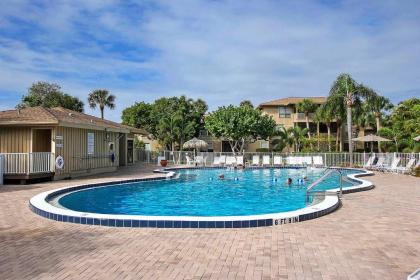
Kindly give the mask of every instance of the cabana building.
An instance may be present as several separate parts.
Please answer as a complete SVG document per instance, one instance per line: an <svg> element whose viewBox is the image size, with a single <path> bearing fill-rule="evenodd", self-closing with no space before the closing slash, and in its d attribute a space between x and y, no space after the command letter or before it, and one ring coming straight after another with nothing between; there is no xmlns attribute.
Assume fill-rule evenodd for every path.
<svg viewBox="0 0 420 280"><path fill-rule="evenodd" d="M131 164L135 161L134 140L136 134L147 135L145 131L60 107L53 108L31 107L18 110L0 111L0 153L3 165L4 179L25 181L38 178L63 179L92 174L115 171L118 167Z"/></svg>

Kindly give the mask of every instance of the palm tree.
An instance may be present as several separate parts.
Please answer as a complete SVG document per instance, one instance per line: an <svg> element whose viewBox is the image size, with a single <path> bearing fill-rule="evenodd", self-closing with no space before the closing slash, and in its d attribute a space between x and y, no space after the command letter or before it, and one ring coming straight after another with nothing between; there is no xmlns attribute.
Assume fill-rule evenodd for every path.
<svg viewBox="0 0 420 280"><path fill-rule="evenodd" d="M282 152L285 147L287 147L289 153L289 147L293 145L294 141L294 140L289 134L285 127L281 126L276 128L274 136L275 137L272 142L273 148L273 150Z"/></svg>
<svg viewBox="0 0 420 280"><path fill-rule="evenodd" d="M179 142L179 131L178 131L180 119L177 115L171 115L170 117L161 119L158 124L158 130L161 136L160 140L164 146L169 147L170 147L171 151L175 151L175 145L178 140Z"/></svg>
<svg viewBox="0 0 420 280"><path fill-rule="evenodd" d="M340 96L344 101L347 113L347 131L349 144L350 164L352 166L352 155L353 151L352 136L352 108L355 103L362 98L366 98L371 96L375 93L368 88L361 84L359 84L348 74L340 74L337 78L330 90L330 95Z"/></svg>
<svg viewBox="0 0 420 280"><path fill-rule="evenodd" d="M373 90L367 88L367 90L369 90L372 92L370 97L367 100L367 109L371 112L372 112L375 117L376 123L376 128L377 134L381 127L381 121L384 111L388 111L392 109L394 107L393 106L389 99L385 97L378 95L373 92Z"/></svg>
<svg viewBox="0 0 420 280"><path fill-rule="evenodd" d="M300 151L301 144L303 139L304 139L306 134L308 133L308 129L307 128L303 128L303 129L299 126L293 126L295 127L290 127L287 131L293 139L295 146L295 151L298 152Z"/></svg>
<svg viewBox="0 0 420 280"><path fill-rule="evenodd" d="M316 111L314 112L312 120L315 121L317 126L317 151L320 151L320 124L323 120L322 109L321 107L318 107Z"/></svg>
<svg viewBox="0 0 420 280"><path fill-rule="evenodd" d="M110 94L108 90L102 89L98 89L91 92L88 97L88 101L90 108L94 109L98 105L100 109L101 113L101 118L104 119L104 108L107 107L111 109L115 109L115 101L116 97L114 95Z"/></svg>
<svg viewBox="0 0 420 280"><path fill-rule="evenodd" d="M326 124L327 128L327 135L328 149L330 153L331 151L331 124L333 121L334 120L334 116L332 111L328 105L328 103L326 104L324 104L319 108L321 120Z"/></svg>
<svg viewBox="0 0 420 280"><path fill-rule="evenodd" d="M340 95L334 94L336 95L330 95L327 100L327 104L326 102L325 107L326 112L328 112L328 116L330 116L333 118L329 120L334 119L336 123L337 127L336 136L336 151L343 151L342 130L342 125L343 121L345 118L345 108L344 97Z"/></svg>
<svg viewBox="0 0 420 280"><path fill-rule="evenodd" d="M305 98L305 99L297 104L297 108L298 112L300 112L304 113L305 117L307 132L309 140L311 140L311 137L309 125L309 114L315 111L317 107L316 104L314 104L312 100L308 99ZM312 144L310 141L311 149L313 149Z"/></svg>

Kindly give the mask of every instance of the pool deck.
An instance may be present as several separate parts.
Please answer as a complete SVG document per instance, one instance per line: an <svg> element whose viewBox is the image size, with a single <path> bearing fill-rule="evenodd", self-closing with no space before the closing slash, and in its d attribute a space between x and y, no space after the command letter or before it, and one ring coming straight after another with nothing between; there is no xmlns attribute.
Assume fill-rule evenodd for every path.
<svg viewBox="0 0 420 280"><path fill-rule="evenodd" d="M382 174L365 178L377 185L373 190L345 195L340 209L326 216L316 219L298 223L269 227L242 229L164 229L142 228L114 228L62 223L46 219L32 213L27 206L31 197L41 192L70 185L144 176L159 176L152 173L154 166L132 166L113 173L95 177L22 186L1 186L0 192L0 279L227 279L406 279L407 275L420 267L420 178L402 175Z"/></svg>

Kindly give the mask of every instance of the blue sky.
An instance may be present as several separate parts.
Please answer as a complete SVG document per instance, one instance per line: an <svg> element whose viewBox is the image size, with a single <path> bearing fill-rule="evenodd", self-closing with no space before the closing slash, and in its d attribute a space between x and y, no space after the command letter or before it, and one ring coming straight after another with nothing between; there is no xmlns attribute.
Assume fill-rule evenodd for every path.
<svg viewBox="0 0 420 280"><path fill-rule="evenodd" d="M185 95L206 100L211 110L225 104L236 104L247 98L255 104L278 98L292 96L325 96L338 73L348 72L358 81L368 85L395 102L415 96L420 97L420 1L249 1L212 1L190 0L158 1L120 1L106 0L84 1L6 1L0 3L0 110L14 107L33 82L40 80L59 83L65 92L80 97L86 104L86 96L92 89L105 88L117 96L117 108L113 111L106 111L104 116L119 122L122 109L138 101L150 102L162 96ZM86 113L100 114L86 107Z"/></svg>

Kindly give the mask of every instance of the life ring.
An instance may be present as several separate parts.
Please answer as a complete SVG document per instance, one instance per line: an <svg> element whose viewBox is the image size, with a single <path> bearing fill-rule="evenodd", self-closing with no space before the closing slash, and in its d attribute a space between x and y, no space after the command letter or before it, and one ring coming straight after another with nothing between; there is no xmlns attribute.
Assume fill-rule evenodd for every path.
<svg viewBox="0 0 420 280"><path fill-rule="evenodd" d="M56 168L59 169L63 169L64 165L64 160L62 156L57 156L55 162Z"/></svg>

